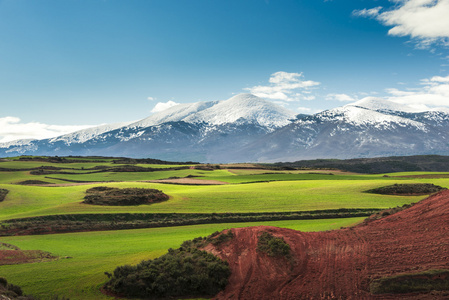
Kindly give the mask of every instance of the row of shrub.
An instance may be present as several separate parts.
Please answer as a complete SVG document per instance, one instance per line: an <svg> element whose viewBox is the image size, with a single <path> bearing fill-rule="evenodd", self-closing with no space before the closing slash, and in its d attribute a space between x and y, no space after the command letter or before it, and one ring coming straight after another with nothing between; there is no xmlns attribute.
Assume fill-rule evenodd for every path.
<svg viewBox="0 0 449 300"><path fill-rule="evenodd" d="M5 220L0 224L0 236L36 234L63 232L130 229L160 227L206 224L227 223L272 221L287 220L302 220L357 217L367 217L375 213L380 211L380 209L338 209L336 210L304 211L294 212L252 213L211 213L207 214L195 213L137 213L101 214L75 214L43 216L26 218Z"/></svg>
<svg viewBox="0 0 449 300"><path fill-rule="evenodd" d="M85 170L87 172L80 173L76 172L64 171L65 170L79 170L81 169L69 168L61 168L49 166L44 166L35 168L25 169L4 169L0 168L0 170L5 171L23 171L25 170L30 171L30 175L49 175L53 174L80 175L100 173L109 172L153 172L157 171L180 170L188 169L191 167L187 166L164 168L159 168L143 167L131 165L123 165L121 166L112 167L102 166L97 166L90 168L86 168L82 167L81 170Z"/></svg>
<svg viewBox="0 0 449 300"><path fill-rule="evenodd" d="M362 158L341 160L337 159L327 159L305 160L293 162L277 163L270 165L266 165L269 167L286 167L304 169L336 169L359 173L365 173L374 174L399 172L420 171L447 172L449 169L449 156L429 155L417 155L415 156L402 156L388 157Z"/></svg>

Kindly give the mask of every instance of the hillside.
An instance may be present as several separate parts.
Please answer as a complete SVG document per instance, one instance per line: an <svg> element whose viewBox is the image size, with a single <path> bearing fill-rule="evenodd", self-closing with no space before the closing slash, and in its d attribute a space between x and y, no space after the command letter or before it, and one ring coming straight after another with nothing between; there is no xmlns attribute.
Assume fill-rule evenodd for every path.
<svg viewBox="0 0 449 300"><path fill-rule="evenodd" d="M234 239L223 247L207 246L207 250L228 261L232 271L229 283L225 290L217 295L215 299L448 299L449 291L418 291L411 293L383 294L384 290L388 291L389 287L385 282L393 280L397 293L402 288L410 291L424 281L431 289L439 284L440 277L446 283L449 266L449 237L447 233L449 221L449 191L443 191L430 197L407 209L380 219L363 223L355 227L333 231L308 233L271 227L257 227L234 229ZM266 254L257 250L258 237L263 232L268 232L277 237L282 237L291 247L291 257L270 257ZM413 275L417 275L418 283L409 280ZM393 274L399 276L390 278Z"/></svg>
<svg viewBox="0 0 449 300"><path fill-rule="evenodd" d="M449 156L429 155L422 155L420 156L401 156L387 157L369 158L347 159L348 160L330 159L302 160L294 162L278 163L274 164L274 166L285 168L336 169L359 173L366 173L373 174L380 173L403 172L418 171L441 172L449 171Z"/></svg>

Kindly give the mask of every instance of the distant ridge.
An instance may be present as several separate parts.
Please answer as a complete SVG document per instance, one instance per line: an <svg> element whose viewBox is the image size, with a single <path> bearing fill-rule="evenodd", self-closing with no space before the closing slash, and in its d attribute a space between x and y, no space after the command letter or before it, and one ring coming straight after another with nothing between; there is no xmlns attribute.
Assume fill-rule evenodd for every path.
<svg viewBox="0 0 449 300"><path fill-rule="evenodd" d="M372 174L381 173L404 172L418 171L437 172L449 172L449 156L429 155L422 155L418 156L401 156L391 157L363 158L342 160L334 159L327 159L305 160L293 162L279 163L273 165L284 168L299 168L322 169L335 169L359 173L367 173Z"/></svg>

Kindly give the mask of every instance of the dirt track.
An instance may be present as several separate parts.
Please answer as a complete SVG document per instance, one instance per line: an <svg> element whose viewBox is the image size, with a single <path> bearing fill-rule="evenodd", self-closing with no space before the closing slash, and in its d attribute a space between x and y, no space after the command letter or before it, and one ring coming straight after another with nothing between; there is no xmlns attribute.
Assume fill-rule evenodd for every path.
<svg viewBox="0 0 449 300"><path fill-rule="evenodd" d="M229 284L225 290L216 296L216 299L449 299L449 294L444 292L428 294L376 295L369 294L369 284L371 280L388 275L419 272L432 269L449 269L449 191L444 191L422 201L411 208L385 218L351 228L327 232L305 233L292 230L269 227L256 227L233 229L235 235L232 241L220 248L209 245L206 250L210 251L229 262L232 272ZM270 231L273 235L283 237L292 249L294 261L289 261L285 258L272 258L256 251L257 237L261 231Z"/></svg>

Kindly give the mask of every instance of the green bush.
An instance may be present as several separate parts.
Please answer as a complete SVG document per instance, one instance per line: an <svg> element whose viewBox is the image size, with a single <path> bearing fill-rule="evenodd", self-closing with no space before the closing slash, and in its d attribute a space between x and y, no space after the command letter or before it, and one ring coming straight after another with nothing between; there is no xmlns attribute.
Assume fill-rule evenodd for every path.
<svg viewBox="0 0 449 300"><path fill-rule="evenodd" d="M270 256L274 257L279 256L289 256L290 254L290 246L285 242L283 238L274 237L273 235L267 232L263 232L259 237L258 239L257 250L265 253Z"/></svg>
<svg viewBox="0 0 449 300"><path fill-rule="evenodd" d="M233 230L228 230L228 232L226 233L222 233L216 236L215 238L209 240L215 246L217 246L231 240L232 239L234 235L232 231Z"/></svg>
<svg viewBox="0 0 449 300"><path fill-rule="evenodd" d="M7 284L7 289L12 292L16 294L18 296L22 296L23 294L21 287L10 283Z"/></svg>
<svg viewBox="0 0 449 300"><path fill-rule="evenodd" d="M197 249L196 245L206 240L204 238L200 238L193 241L184 242L180 248L175 250L169 249L167 254L153 260L145 260L135 266L125 265L116 268L113 273L110 280L105 286L106 289L118 295L123 295L129 297L154 298L203 296L212 296L216 294L226 286L230 275L230 269L227 263L210 253Z"/></svg>
<svg viewBox="0 0 449 300"><path fill-rule="evenodd" d="M6 278L2 277L0 277L0 285L4 287L8 287L7 286L8 283Z"/></svg>
<svg viewBox="0 0 449 300"><path fill-rule="evenodd" d="M9 191L6 189L0 189L0 202L2 202L5 198Z"/></svg>

